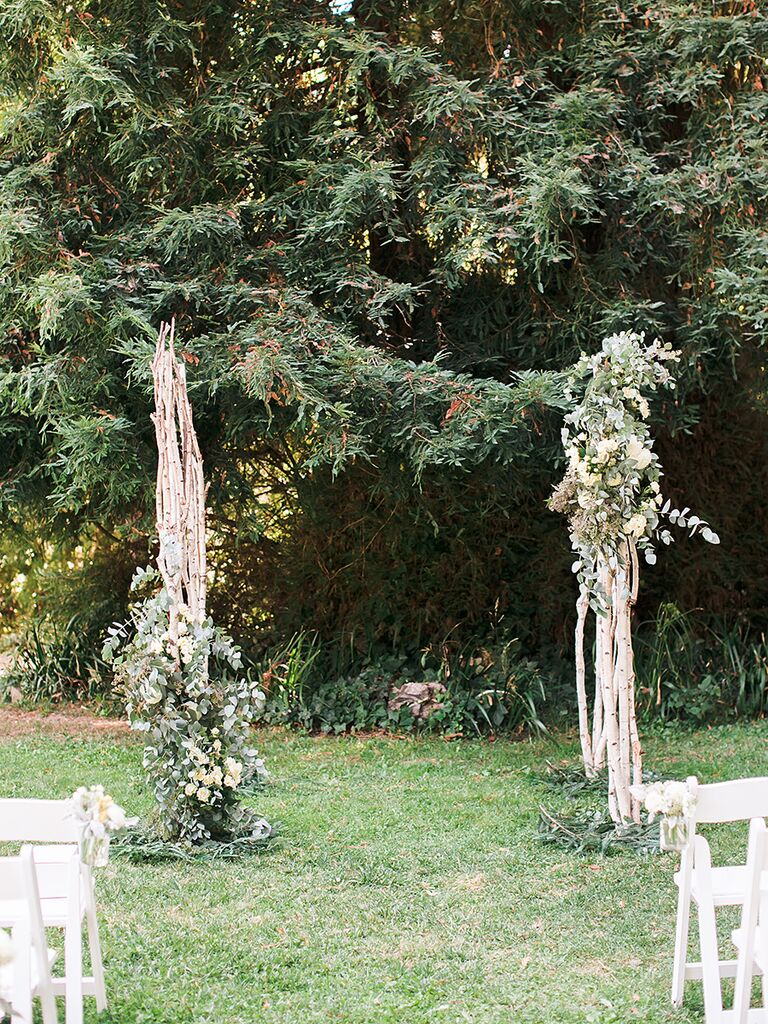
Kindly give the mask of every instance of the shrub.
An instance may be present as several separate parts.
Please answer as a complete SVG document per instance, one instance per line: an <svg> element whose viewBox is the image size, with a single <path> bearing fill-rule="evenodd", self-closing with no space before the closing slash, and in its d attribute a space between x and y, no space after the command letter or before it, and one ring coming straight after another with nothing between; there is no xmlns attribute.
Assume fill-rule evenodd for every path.
<svg viewBox="0 0 768 1024"><path fill-rule="evenodd" d="M79 616L73 616L64 626L48 618L33 618L18 639L18 646L9 671L3 676L2 686L7 693L13 688L18 689L24 698L32 702L37 702L90 699L103 694L107 685L104 661L97 655L98 637Z"/></svg>
<svg viewBox="0 0 768 1024"><path fill-rule="evenodd" d="M429 649L418 664L396 655L378 657L351 673L329 677L324 670L324 651L316 637L302 633L274 652L261 668L261 680L267 696L264 718L268 723L293 725L311 731L338 733L380 729L396 731L429 731L463 736L540 731L544 728L538 708L545 698L544 679L537 665L521 656L516 640L478 651L466 650L452 657L443 652L439 658ZM392 695L407 682L436 682L446 689L430 702L431 710L422 718L407 706L397 707Z"/></svg>
<svg viewBox="0 0 768 1024"><path fill-rule="evenodd" d="M752 718L764 715L768 709L768 643L764 634L755 637L744 623L728 624L716 621L711 624L703 623L671 603L661 604L656 620L639 631L636 646L638 687L642 712L649 719L689 722L697 725L738 717Z"/></svg>

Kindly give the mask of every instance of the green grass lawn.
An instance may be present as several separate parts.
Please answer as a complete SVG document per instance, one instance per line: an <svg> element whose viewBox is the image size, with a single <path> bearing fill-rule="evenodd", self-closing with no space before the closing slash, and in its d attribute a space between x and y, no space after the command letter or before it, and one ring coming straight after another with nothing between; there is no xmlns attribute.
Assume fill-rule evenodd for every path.
<svg viewBox="0 0 768 1024"><path fill-rule="evenodd" d="M546 760L575 756L574 746L388 739L316 739L269 731L259 738L274 780L259 806L268 818L282 822L281 838L269 854L228 864L137 866L115 858L99 875L98 889L110 1008L101 1020L115 1024L302 1024L313 1021L401 1024L623 1022L701 1021L701 994L694 982L686 1010L673 1012L669 1000L674 908L672 856L587 858L542 845L535 838L538 803L554 799L533 775ZM77 785L101 782L130 813L148 813L151 805L141 777L141 746L131 737L87 740L39 735L0 742L0 794L66 797ZM648 740L648 764L671 778L696 772L703 781L766 772L768 727L760 724ZM738 856L745 833L715 837L719 852ZM90 999L87 1020L97 1019Z"/></svg>

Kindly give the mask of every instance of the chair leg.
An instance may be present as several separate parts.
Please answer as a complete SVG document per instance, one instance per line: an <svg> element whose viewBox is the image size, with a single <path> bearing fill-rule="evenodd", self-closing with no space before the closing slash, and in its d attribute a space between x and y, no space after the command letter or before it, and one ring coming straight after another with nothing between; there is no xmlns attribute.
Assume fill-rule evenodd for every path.
<svg viewBox="0 0 768 1024"><path fill-rule="evenodd" d="M77 926L70 924L65 930L65 1000L66 1024L83 1024L83 987L82 980L83 976L82 955L82 929L79 921Z"/></svg>
<svg viewBox="0 0 768 1024"><path fill-rule="evenodd" d="M721 1024L723 1014L722 995L719 968L719 954L714 904L703 900L698 906L698 915L703 981L703 988L706 1024Z"/></svg>
<svg viewBox="0 0 768 1024"><path fill-rule="evenodd" d="M26 920L17 924L12 930L12 936L15 947L23 952L13 962L13 979L11 995L11 1002L13 1009L12 1021L22 1024L32 1024L33 1020L32 1010L31 941L29 924Z"/></svg>
<svg viewBox="0 0 768 1024"><path fill-rule="evenodd" d="M685 972L687 960L690 914L690 895L686 888L681 886L679 891L678 898L671 997L673 1006L677 1008L682 1007L684 998Z"/></svg>
<svg viewBox="0 0 768 1024"><path fill-rule="evenodd" d="M39 995L41 1003L42 1016L44 1024L58 1024L58 1017L55 997L52 990L47 983L40 987L39 991Z"/></svg>
<svg viewBox="0 0 768 1024"><path fill-rule="evenodd" d="M98 1013L105 1010L107 1006L105 979L98 926L96 911L92 890L87 901L86 918L88 937L95 988L96 1005Z"/></svg>

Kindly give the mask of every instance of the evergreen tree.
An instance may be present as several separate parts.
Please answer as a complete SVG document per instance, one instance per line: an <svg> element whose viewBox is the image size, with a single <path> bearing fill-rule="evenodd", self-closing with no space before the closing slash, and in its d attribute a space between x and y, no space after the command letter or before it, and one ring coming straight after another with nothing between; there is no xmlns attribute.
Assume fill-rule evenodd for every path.
<svg viewBox="0 0 768 1024"><path fill-rule="evenodd" d="M768 556L761 496L768 462L761 344L768 305L764 61L768 19L760 3L664 0L650 11L643 3L356 0L351 6L294 0L150 2L10 0L0 3L0 293L0 502L10 525L34 514L55 535L133 555L150 534L154 456L149 418L152 340L159 320L176 315L211 489L215 595L237 625L277 632L315 625L329 638L406 646L487 633L501 615L533 648L562 641L572 600L566 536L542 503L556 472L558 375L532 376L526 370L559 371L615 329L647 330L683 349L686 359L680 396L654 410L667 436L662 456L672 479L724 537L718 557L682 546L655 577L668 594L693 606L765 609Z"/></svg>

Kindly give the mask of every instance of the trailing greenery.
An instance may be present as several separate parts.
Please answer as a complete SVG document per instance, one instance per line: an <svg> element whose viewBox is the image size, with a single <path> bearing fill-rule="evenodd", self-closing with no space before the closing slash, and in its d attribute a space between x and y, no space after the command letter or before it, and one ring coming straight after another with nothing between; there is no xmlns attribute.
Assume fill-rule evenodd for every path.
<svg viewBox="0 0 768 1024"><path fill-rule="evenodd" d="M112 840L110 847L111 853L137 864L184 863L234 861L250 855L264 853L272 847L273 830L266 834L243 833L227 840L204 840L193 845L189 842L167 841L161 838L156 829L149 827L134 827Z"/></svg>
<svg viewBox="0 0 768 1024"><path fill-rule="evenodd" d="M768 306L764 57L768 43L768 14L756 0L664 0L657 4L465 0L353 0L349 7L304 0L147 2L5 0L0 5L0 501L4 523L58 541L148 550L151 531L150 356L157 322L175 313L210 484L214 618L261 650L308 628L356 661L391 653L410 657L449 634L459 645L488 642L500 619L539 663L555 664L569 643L573 618L567 537L542 504L557 474L557 409L562 403L560 372L616 329L643 330L682 351L678 396L653 403L651 414L673 501L681 494L718 528L723 544L715 554L681 546L648 575L642 614L651 618L662 594L684 609L704 608L755 627L768 607L768 565L764 505L768 468L763 338ZM32 603L32 579L18 585L14 616ZM128 579L124 573L115 596L127 604Z"/></svg>
<svg viewBox="0 0 768 1024"><path fill-rule="evenodd" d="M538 833L540 840L577 853L592 855L596 854L606 855L625 850L645 855L659 852L659 824L630 824L617 825L605 811L597 811L569 816L554 815L545 808L541 806Z"/></svg>

